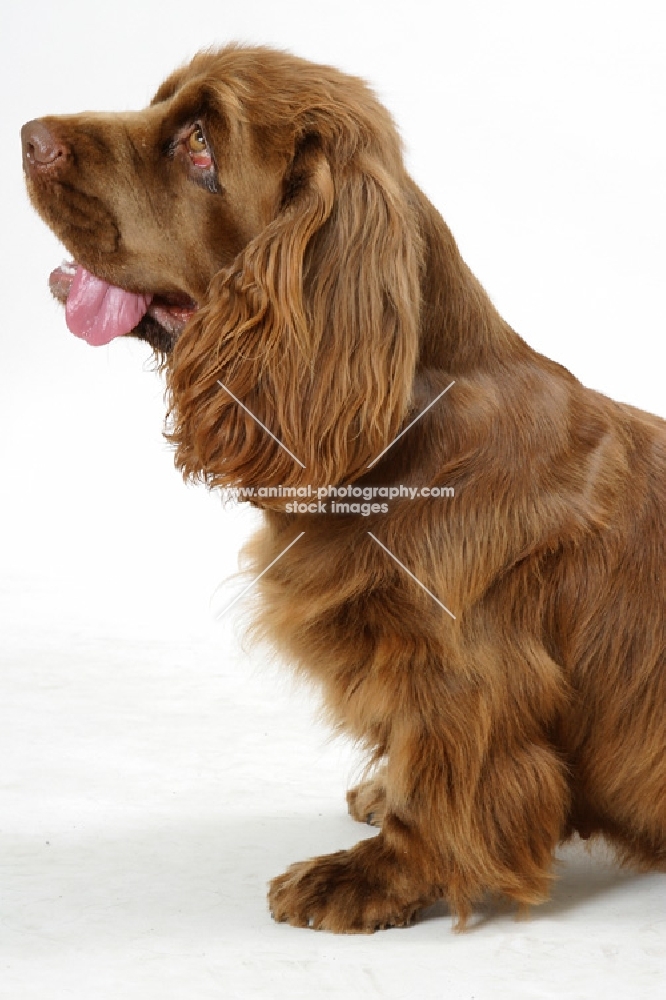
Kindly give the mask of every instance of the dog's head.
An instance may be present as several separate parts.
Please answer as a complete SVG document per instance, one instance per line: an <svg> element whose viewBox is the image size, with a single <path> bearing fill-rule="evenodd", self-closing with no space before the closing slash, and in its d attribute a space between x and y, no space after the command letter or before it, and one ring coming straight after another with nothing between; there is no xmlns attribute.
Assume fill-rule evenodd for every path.
<svg viewBox="0 0 666 1000"><path fill-rule="evenodd" d="M356 479L398 432L409 407L417 358L422 250L412 186L403 167L399 140L389 116L361 81L275 51L230 47L216 53L202 53L163 83L147 110L128 114L88 114L40 119L23 127L24 162L31 201L75 259L53 273L51 283L55 295L66 303L69 328L95 344L127 332L143 338L166 357L172 438L182 472L215 485L334 483Z"/></svg>

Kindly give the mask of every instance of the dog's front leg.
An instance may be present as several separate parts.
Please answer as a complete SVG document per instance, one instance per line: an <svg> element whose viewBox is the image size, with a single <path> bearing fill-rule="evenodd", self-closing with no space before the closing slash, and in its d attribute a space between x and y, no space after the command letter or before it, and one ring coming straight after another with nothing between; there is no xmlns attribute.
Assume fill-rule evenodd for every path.
<svg viewBox="0 0 666 1000"><path fill-rule="evenodd" d="M474 902L487 893L506 895L522 906L542 901L548 895L554 849L566 828L569 794L565 766L544 735L549 727L538 715L548 716L557 702L557 669L541 650L516 648L513 663L511 702L494 688L497 677L486 673L452 684L450 698L428 699L413 671L400 696L390 730L387 765L384 773L385 813L380 834L348 850L298 863L270 884L269 901L274 918L300 926L344 932L369 932L381 927L409 924L418 910L444 897L463 926ZM529 671L529 686L519 683L523 666ZM515 702L524 690L524 704ZM411 706L406 693L414 695Z"/></svg>
<svg viewBox="0 0 666 1000"><path fill-rule="evenodd" d="M440 898L446 890L435 881L437 871L426 864L427 846L421 840L418 830L411 828L393 815L388 815L378 836L358 844L353 848L292 865L286 873L270 882L269 903L274 918L298 926L342 932L370 932L382 928L409 924L417 911Z"/></svg>

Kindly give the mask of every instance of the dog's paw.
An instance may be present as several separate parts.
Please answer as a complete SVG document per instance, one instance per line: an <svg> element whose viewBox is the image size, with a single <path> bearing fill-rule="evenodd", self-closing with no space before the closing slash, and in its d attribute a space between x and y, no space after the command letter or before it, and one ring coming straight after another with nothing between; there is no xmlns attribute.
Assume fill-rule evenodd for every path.
<svg viewBox="0 0 666 1000"><path fill-rule="evenodd" d="M386 812L386 791L381 771L376 776L361 783L348 791L346 797L349 814L356 820L377 827L381 827Z"/></svg>
<svg viewBox="0 0 666 1000"><path fill-rule="evenodd" d="M420 898L408 898L391 885L381 864L373 864L372 845L378 837L350 849L292 865L284 874L271 881L268 898L271 912L276 921L287 922L295 926L346 933L369 933L382 928L404 926L410 924L417 911L428 903Z"/></svg>

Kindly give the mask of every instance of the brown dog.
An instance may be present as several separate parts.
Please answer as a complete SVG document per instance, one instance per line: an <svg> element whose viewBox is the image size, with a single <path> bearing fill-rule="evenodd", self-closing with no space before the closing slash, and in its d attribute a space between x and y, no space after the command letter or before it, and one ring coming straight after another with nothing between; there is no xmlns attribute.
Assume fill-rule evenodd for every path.
<svg viewBox="0 0 666 1000"><path fill-rule="evenodd" d="M172 439L182 473L211 485L252 487L266 523L249 550L262 602L255 629L320 686L333 723L366 746L377 769L374 778L348 794L353 816L374 818L382 832L352 849L298 864L270 885L270 906L277 919L341 932L407 923L419 908L444 897L463 923L474 901L489 891L529 905L547 896L556 844L572 835L605 834L625 861L662 869L666 862L666 504L666 424L586 389L566 370L532 351L501 318L462 260L446 224L404 170L398 138L388 114L361 81L271 50L231 47L199 56L168 79L142 113L44 118L23 127L24 161L31 200L76 260L52 274L52 290L66 304L69 328L94 344L128 333L147 339L161 358L168 377ZM388 503L303 513L262 487L345 487ZM446 485L455 487L455 499L422 494Z"/></svg>

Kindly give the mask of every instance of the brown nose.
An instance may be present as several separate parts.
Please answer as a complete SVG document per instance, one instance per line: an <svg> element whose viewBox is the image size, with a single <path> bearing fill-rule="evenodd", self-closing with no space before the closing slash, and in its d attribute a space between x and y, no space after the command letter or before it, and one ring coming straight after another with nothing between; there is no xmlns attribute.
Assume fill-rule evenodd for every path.
<svg viewBox="0 0 666 1000"><path fill-rule="evenodd" d="M29 173L51 169L66 157L67 149L65 145L57 139L43 121L38 119L29 122L24 125L21 131L24 170Z"/></svg>

